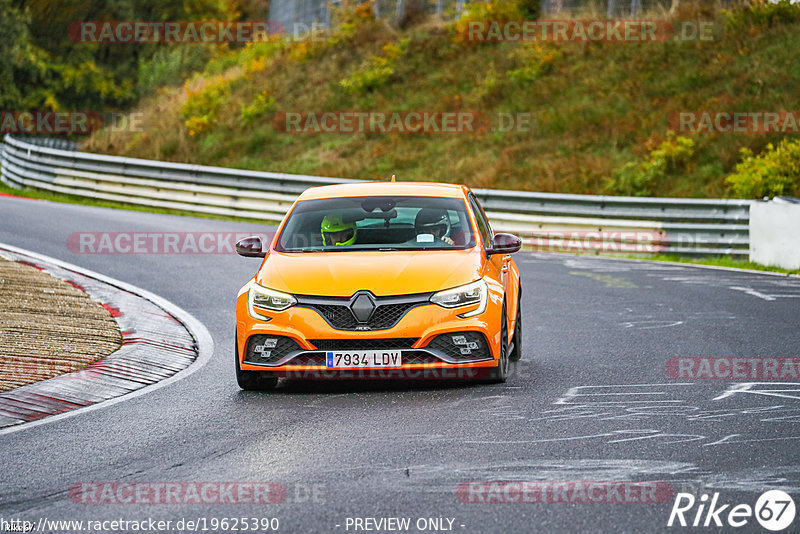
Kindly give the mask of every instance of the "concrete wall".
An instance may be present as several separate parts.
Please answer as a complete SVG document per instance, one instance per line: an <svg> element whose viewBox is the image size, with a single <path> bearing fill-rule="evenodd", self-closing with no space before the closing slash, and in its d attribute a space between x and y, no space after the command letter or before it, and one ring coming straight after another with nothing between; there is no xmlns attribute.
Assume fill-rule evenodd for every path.
<svg viewBox="0 0 800 534"><path fill-rule="evenodd" d="M749 232L750 246L750 260L764 265L775 266L787 269L800 269L800 203L772 201L770 202L754 202L750 208Z"/></svg>

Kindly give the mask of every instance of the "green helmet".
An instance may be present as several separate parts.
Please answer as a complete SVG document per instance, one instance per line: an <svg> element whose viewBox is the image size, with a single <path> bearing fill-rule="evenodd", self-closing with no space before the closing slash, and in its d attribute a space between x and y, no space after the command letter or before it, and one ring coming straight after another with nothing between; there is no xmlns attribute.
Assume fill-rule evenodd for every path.
<svg viewBox="0 0 800 534"><path fill-rule="evenodd" d="M327 214L324 218L321 224L321 230L323 245L327 246L336 245L351 245L355 242L357 230L355 222L344 222L342 218L341 214Z"/></svg>

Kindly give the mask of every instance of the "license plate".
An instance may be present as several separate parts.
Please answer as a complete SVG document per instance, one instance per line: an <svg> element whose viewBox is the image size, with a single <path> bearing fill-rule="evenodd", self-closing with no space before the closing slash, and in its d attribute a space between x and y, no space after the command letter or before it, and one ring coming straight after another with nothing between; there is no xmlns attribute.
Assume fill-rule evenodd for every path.
<svg viewBox="0 0 800 534"><path fill-rule="evenodd" d="M402 365L402 357L400 351L387 351L372 350L368 351L332 351L326 353L326 368L348 368L371 367L394 367Z"/></svg>

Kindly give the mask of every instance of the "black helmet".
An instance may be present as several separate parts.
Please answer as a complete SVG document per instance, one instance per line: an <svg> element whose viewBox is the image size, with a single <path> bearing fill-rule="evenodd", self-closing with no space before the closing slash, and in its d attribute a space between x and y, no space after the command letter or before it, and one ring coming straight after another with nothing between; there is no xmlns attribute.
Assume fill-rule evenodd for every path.
<svg viewBox="0 0 800 534"><path fill-rule="evenodd" d="M438 237L444 237L450 231L450 220L446 210L434 208L423 208L417 214L415 220L415 229L417 234L429 233L432 234L435 230L439 230Z"/></svg>

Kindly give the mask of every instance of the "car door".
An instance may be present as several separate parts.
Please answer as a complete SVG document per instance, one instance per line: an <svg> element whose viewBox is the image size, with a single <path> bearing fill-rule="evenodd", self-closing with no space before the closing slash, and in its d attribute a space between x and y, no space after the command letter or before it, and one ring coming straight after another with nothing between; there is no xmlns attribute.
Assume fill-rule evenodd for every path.
<svg viewBox="0 0 800 534"><path fill-rule="evenodd" d="M512 259L512 255L495 254L489 257L489 261L494 275L502 283L507 300L506 318L509 331L513 331L516 314L516 290L511 271ZM469 201L485 248L487 249L491 247L494 234L490 223L483 209L475 195L470 192L469 197Z"/></svg>

